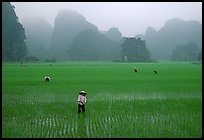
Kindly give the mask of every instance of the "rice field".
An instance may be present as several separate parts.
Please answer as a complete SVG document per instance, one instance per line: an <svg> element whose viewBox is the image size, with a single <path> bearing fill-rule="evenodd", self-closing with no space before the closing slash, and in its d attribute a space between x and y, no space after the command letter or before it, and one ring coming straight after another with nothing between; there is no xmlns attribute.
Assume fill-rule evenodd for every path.
<svg viewBox="0 0 204 140"><path fill-rule="evenodd" d="M158 63L134 63L100 62L59 62L50 64L48 63L25 63L24 67L17 63L2 63L2 137L5 138L202 138L202 64L194 64L191 62L176 62L162 61ZM77 102L78 94L80 90L85 90L87 93L86 113L78 113ZM44 81L45 75L51 78L49 84ZM138 74L133 71L134 65L138 68ZM159 73L154 75L155 68Z"/></svg>

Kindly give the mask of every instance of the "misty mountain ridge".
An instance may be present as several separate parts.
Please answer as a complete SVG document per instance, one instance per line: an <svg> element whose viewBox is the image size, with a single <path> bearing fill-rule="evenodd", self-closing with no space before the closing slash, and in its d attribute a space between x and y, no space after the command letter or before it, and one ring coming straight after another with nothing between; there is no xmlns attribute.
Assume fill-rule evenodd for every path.
<svg viewBox="0 0 204 140"><path fill-rule="evenodd" d="M119 30L118 28L114 27L111 28L107 31L103 32L104 35L108 38L115 41L120 41L122 38L122 34Z"/></svg>
<svg viewBox="0 0 204 140"><path fill-rule="evenodd" d="M85 17L73 10L64 9L59 11L55 19L55 22L50 39L49 47L50 51L50 58L55 58L59 60L69 60L70 56L67 52L68 52L72 46L73 50L73 44L76 37L81 39L77 41L84 40L83 37L86 38L83 31L89 30L98 34L104 35L105 39L96 39L99 40L105 40L104 44L110 43L111 44L109 40L119 42L122 40L122 34L117 27L112 27L106 31L99 31L97 26L87 21ZM144 35L140 33L134 37L141 38L146 40L146 46L150 51L153 59L170 59L172 52L176 47L178 45L185 44L189 42L195 42L198 46L202 47L202 24L196 21L185 21L181 19L177 18L173 18L166 21L164 26L160 30L156 31L153 27L148 27ZM30 32L36 32L31 30L30 30ZM29 27L25 27L25 29Z"/></svg>
<svg viewBox="0 0 204 140"><path fill-rule="evenodd" d="M52 57L54 57L58 59L65 60L67 59L67 54L66 52L70 47L74 39L80 32L88 29L98 31L98 30L97 26L94 25L87 21L86 20L83 16L75 11L65 9L67 10L61 10L57 15L55 19L55 23L53 32L51 40L50 49Z"/></svg>
<svg viewBox="0 0 204 140"><path fill-rule="evenodd" d="M70 60L93 60L116 60L120 59L120 48L119 43L108 38L104 35L99 32L91 30L87 30L80 32L76 38L74 39L73 43L68 51Z"/></svg>
<svg viewBox="0 0 204 140"><path fill-rule="evenodd" d="M140 36L141 38L146 40L147 46L149 49L154 59L165 59L169 60L172 54L172 52L176 47L177 45L181 45L186 44L190 42L195 42L201 49L202 45L202 24L201 24L197 21L192 21L194 20L189 21L185 21L181 19L177 18L173 18L166 21L165 25L159 30L157 31L152 27L148 27L145 33L145 35L136 35L136 37Z"/></svg>
<svg viewBox="0 0 204 140"><path fill-rule="evenodd" d="M28 56L34 56L40 59L44 59L48 57L50 57L49 54L49 48L51 36L53 29L51 25L44 19L39 17L26 17L28 18L24 18L22 22L25 29L26 40L25 41L27 46L28 52Z"/></svg>

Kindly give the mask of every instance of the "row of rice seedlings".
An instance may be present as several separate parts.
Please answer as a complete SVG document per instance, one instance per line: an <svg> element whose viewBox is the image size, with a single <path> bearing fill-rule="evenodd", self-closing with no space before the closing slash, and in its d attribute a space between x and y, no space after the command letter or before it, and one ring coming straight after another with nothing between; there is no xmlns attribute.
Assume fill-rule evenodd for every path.
<svg viewBox="0 0 204 140"><path fill-rule="evenodd" d="M178 105L179 107L178 101L172 102L173 105L174 103L175 104L173 108L170 106L171 104L166 104L164 103L168 100L164 99L166 100L155 101L157 102L152 101L148 102L148 104L151 103L151 104L147 106L147 102L142 101L144 111L140 110L138 110L138 115L140 119L141 120L136 123L139 123L141 125L138 126L144 129L142 129L143 131L137 136L145 137L149 136L156 137L160 136L163 137L169 137L174 136L176 137L181 136L176 133L177 132L172 132L176 129L182 129L178 127L171 127L176 124L175 123L179 125L178 122L182 122L184 124L189 125L189 123L193 120L192 118L196 116L190 116L191 119L188 118L189 116L190 111L186 112L186 113L185 117L181 112L182 108L177 108ZM172 120L172 118L173 114L171 114L171 112L173 113L176 111L177 113L176 118ZM185 130L183 130L183 136L189 137L191 135L186 135L185 132ZM111 112L114 114L114 112L116 112L114 108L115 105L112 105L113 107ZM148 130L152 131L156 130L154 134L151 134L151 132L148 133ZM137 114L133 111L129 111L134 115ZM125 104L121 102L117 103L127 106ZM159 105L162 104L164 105L160 107L160 112L159 109ZM128 101L127 104L131 105ZM150 105L152 105L153 108L152 109ZM114 124L114 121L112 121L112 124ZM193 121L196 122L197 124L200 122ZM111 110L110 107L109 105L109 110ZM155 113L156 111L156 116L154 115ZM181 120L179 119L183 118L183 120ZM139 122L144 122L141 124ZM148 125L152 123L154 124L150 125ZM128 107L131 108L135 108L133 107ZM170 111L169 112L169 107L170 107ZM125 115L121 113L123 112L120 113L123 115ZM155 105L156 108L154 108ZM176 121L179 120L180 120L181 121ZM151 116L150 118L148 117ZM199 126L198 129L199 131Z"/></svg>
<svg viewBox="0 0 204 140"><path fill-rule="evenodd" d="M183 122L182 123L187 125L196 117L197 121L193 120L197 125L201 119L201 117L197 116L193 116L188 110L185 115L184 117L183 114L185 113L181 113L182 108L176 111L176 117L172 120L172 113L168 111L169 107L168 104L164 104L165 101L161 101L164 105L163 109L161 109L158 113L158 109L154 109L153 107L153 111L149 111L149 106L145 105L146 103L143 102L145 106L144 111L140 110L137 112L130 110L127 112L131 112L127 114L126 110L126 108L124 112L120 110L121 118L122 120L119 124L113 117L107 116L108 114L112 116L116 115L114 114L118 114L120 113L114 110L108 112L104 118L102 119L104 131L106 133L105 137L111 137L112 134L110 130L112 130L111 127L116 126L120 127L122 124L126 124L127 127L126 130L130 130L123 136L128 137L134 136L139 137L149 137L147 136L156 137L160 136L163 137L169 137L173 136L178 137L179 135L175 132L175 129L181 129L178 127L172 127L176 124L180 125L179 124L179 122ZM140 132L136 136L134 133L130 133L132 129L133 130ZM189 137L190 135L186 135L184 131L182 136L184 136ZM135 129L134 125L138 126L136 128L141 128L139 129ZM160 104L160 102L159 103L153 102L153 104ZM189 113L191 114L190 117L192 119L189 119ZM156 131L152 134L151 135L151 131ZM98 116L96 115L99 119L101 114ZM176 109L177 106L175 104L175 108L172 108ZM197 130L200 130L200 127L198 127ZM113 109L115 105L111 105L113 106L112 110ZM150 125L152 121L153 123L154 124ZM124 102L120 104L124 105ZM94 132L90 133L94 135ZM93 128L96 128L94 126L93 124ZM133 108L135 107L131 107L129 108ZM174 110L171 111L175 112ZM91 131L96 130L94 129ZM120 126L117 125L120 124ZM121 136L120 133L119 136ZM197 136L199 136L198 133Z"/></svg>
<svg viewBox="0 0 204 140"><path fill-rule="evenodd" d="M62 130L63 125L61 125L62 121L61 123L61 118L60 118L56 115L52 114L54 115L42 116L34 118L36 119L31 120L32 123L31 128L34 128L35 131L33 133L35 137L35 133L38 133L38 136L36 137L61 137L63 128Z"/></svg>
<svg viewBox="0 0 204 140"><path fill-rule="evenodd" d="M187 136L184 132L180 133L178 126L180 121L183 124L187 124L189 120L185 118L179 119L180 115L181 114L177 114L174 118L172 118L172 115L166 116L158 113L154 114L147 114L149 113L143 114L134 115L130 113L126 115L122 114L114 117L102 116L96 116L100 118L98 121L96 118L91 118L85 123L86 127L82 127L84 122L80 125L77 125L77 121L73 119L68 121L70 123L60 123L59 124L60 120L56 118L58 117L53 115L49 119L37 118L34 120L34 124L31 127L30 133L24 133L27 134L31 134L33 135L23 136L22 131L20 136L29 137L132 137L146 137L150 136L155 137L161 136L168 137L174 136L172 132L176 133L175 137L177 137L177 131L183 136ZM166 131L172 134L171 135L167 134L168 135L162 135ZM82 129L86 128L86 134L82 133ZM26 129L29 125L25 122L26 128ZM173 131L169 131L169 128L172 128ZM51 123L46 123L48 119ZM15 121L13 121L12 124L15 125ZM25 132L29 132L27 128ZM43 133L49 134L47 136ZM17 124L16 127L20 127ZM18 134L16 137L20 137ZM169 120L174 119L172 121ZM18 130L14 130L14 132L16 131ZM125 129L124 127L125 124ZM67 133L66 131L67 128Z"/></svg>
<svg viewBox="0 0 204 140"><path fill-rule="evenodd" d="M29 125L25 120L25 123L26 129L21 132L21 134L15 135L18 131L22 129L22 128L19 122L14 121L16 118L12 121L10 121L15 127L20 129L12 129L13 135L11 136L18 137L22 136L25 137L147 137L149 136L154 137L163 136L167 137L173 136L177 137L184 136L188 136L187 133L189 131L184 130L185 128L180 127L187 125L192 121L200 121L200 116L197 116L197 120L195 120L195 114L192 112L189 118L189 111L186 110L183 104L177 111L176 117L171 117L174 115L169 115L171 112L168 111L170 103L165 105L166 99L162 100L140 100L135 102L134 100L124 100L120 99L114 100L105 100L101 102L95 102L95 104L100 104L100 106L96 106L94 114L89 111L90 115L86 115L85 122L81 121L79 124L80 118L76 119L76 116L71 115L64 117L67 119L63 119L64 116L54 115L48 117L42 116L33 115L28 113L28 109L21 109L24 107L20 104L20 109L9 107L9 112L13 112L10 116L24 116L24 114L28 114L29 117L33 117L31 128L30 130L27 129ZM42 108L45 106L42 104L38 104L36 108L33 109L35 113L38 106ZM22 121L26 117L19 117L17 121ZM158 106L160 103L164 105L160 107L160 112L158 112ZM85 133L82 128L87 128ZM195 129L200 131L200 126ZM90 102L90 106L94 104L94 102ZM41 113L38 114L42 114L42 110L37 110ZM199 136L196 132L194 136ZM170 111L175 113L171 108ZM184 110L183 112L179 112L180 110ZM22 132L26 132L30 132L24 134ZM153 135L150 131L154 132ZM171 103L175 105L175 102ZM117 116L117 119L114 117ZM176 105L173 107L177 107ZM121 107L123 108L121 111ZM142 107L142 109L138 108ZM84 127L83 125L87 125ZM173 128L172 130L169 128ZM182 115L185 114L185 116ZM179 134L176 133L179 132Z"/></svg>

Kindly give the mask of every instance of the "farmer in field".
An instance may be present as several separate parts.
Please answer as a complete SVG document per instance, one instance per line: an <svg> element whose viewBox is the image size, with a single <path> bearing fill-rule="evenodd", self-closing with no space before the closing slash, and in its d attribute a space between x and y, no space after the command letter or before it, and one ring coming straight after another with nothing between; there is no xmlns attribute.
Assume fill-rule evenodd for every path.
<svg viewBox="0 0 204 140"><path fill-rule="evenodd" d="M86 92L82 90L79 92L78 101L78 113L80 113L81 112L81 108L83 113L84 111L85 113L85 109L86 97Z"/></svg>
<svg viewBox="0 0 204 140"><path fill-rule="evenodd" d="M50 78L51 77L45 76L45 81L48 82L49 82Z"/></svg>
<svg viewBox="0 0 204 140"><path fill-rule="evenodd" d="M137 67L134 67L134 72L137 73L138 71Z"/></svg>

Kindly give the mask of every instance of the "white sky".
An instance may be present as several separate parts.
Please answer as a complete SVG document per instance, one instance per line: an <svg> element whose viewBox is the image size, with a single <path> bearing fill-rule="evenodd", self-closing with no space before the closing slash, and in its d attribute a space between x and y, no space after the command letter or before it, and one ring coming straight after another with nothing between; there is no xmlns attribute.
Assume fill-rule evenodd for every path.
<svg viewBox="0 0 204 140"><path fill-rule="evenodd" d="M71 9L76 11L84 16L86 20L97 26L100 31L106 31L112 27L116 27L119 29L123 36L134 36L138 34L144 34L147 28L150 26L158 30L163 26L166 20L177 17L187 21L188 20L198 20L202 25L202 2L11 2L11 4L15 6L15 11L21 22L24 17L28 17L37 16L44 18L54 27L54 20L59 10L64 9Z"/></svg>

